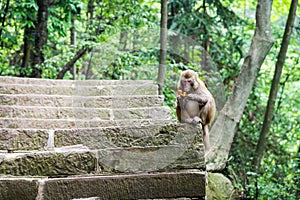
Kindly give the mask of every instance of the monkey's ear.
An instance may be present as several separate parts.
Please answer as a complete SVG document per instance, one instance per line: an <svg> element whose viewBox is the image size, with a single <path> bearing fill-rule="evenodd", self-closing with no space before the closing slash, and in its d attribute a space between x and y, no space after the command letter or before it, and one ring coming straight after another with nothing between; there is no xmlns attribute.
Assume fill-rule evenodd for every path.
<svg viewBox="0 0 300 200"><path fill-rule="evenodd" d="M194 82L193 89L195 90L200 86L200 82L201 83L197 73L195 73L193 79L194 77Z"/></svg>

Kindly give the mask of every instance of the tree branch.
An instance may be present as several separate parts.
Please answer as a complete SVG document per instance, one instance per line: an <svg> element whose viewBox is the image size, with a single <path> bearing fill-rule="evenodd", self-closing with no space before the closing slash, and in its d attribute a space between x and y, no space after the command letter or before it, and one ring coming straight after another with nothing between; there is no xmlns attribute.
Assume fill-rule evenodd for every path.
<svg viewBox="0 0 300 200"><path fill-rule="evenodd" d="M91 48L84 48L76 52L75 56L67 63L59 73L57 77L57 79L62 79L67 71L71 69L71 68L76 62L76 61L85 55L85 53L91 51ZM75 71L74 73L76 73Z"/></svg>

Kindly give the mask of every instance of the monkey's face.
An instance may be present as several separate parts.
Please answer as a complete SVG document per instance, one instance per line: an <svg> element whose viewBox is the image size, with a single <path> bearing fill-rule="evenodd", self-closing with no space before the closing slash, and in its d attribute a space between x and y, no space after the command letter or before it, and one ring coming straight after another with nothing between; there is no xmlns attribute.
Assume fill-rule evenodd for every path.
<svg viewBox="0 0 300 200"><path fill-rule="evenodd" d="M189 78L182 77L181 83L182 85L183 92L188 93L193 92L193 88L195 80L191 77Z"/></svg>

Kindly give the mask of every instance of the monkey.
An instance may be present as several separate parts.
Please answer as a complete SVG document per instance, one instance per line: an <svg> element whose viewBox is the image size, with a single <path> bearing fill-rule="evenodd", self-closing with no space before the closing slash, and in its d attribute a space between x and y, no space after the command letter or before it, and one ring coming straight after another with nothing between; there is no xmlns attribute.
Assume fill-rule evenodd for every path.
<svg viewBox="0 0 300 200"><path fill-rule="evenodd" d="M195 71L191 70L186 70L181 73L180 78L178 82L177 99L176 114L178 119L180 123L196 124L200 123L202 124L204 147L205 145L205 150L209 150L210 146L209 139L209 127L213 121L215 116L216 111L216 107L214 98L205 85L204 82L199 79L198 75Z"/></svg>

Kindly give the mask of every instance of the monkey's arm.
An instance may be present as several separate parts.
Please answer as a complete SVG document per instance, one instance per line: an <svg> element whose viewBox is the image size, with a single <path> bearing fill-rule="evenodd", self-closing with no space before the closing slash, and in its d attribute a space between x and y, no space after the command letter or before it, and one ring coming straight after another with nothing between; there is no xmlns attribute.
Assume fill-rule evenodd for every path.
<svg viewBox="0 0 300 200"><path fill-rule="evenodd" d="M203 107L209 100L209 96L203 93L201 94L188 94L187 98L190 100L195 101L197 101L198 102L200 107Z"/></svg>

